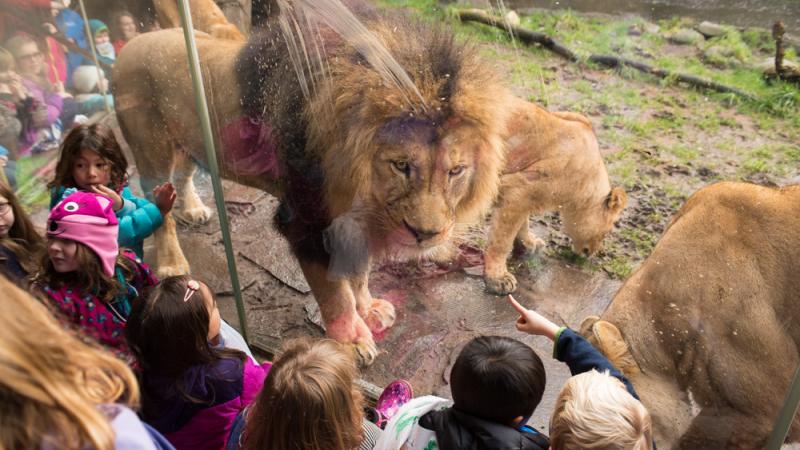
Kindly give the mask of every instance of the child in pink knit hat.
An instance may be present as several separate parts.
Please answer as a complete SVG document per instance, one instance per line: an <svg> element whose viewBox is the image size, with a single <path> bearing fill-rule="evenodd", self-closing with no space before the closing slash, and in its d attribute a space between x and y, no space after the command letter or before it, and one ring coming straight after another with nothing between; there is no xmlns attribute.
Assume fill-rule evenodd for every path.
<svg viewBox="0 0 800 450"><path fill-rule="evenodd" d="M129 363L133 360L124 338L124 328L133 303L137 301L143 290L158 283L149 268L138 260L133 252L121 252L117 243L118 221L111 200L104 196L85 192L75 192L59 202L51 212L47 224L47 252L33 281L61 314L63 321L76 326L87 336L93 338Z"/></svg>

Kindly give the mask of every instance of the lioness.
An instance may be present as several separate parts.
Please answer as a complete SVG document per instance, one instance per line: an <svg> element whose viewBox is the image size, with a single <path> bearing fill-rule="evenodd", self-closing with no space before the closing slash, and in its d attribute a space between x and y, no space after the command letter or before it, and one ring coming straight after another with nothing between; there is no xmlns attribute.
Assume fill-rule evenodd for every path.
<svg viewBox="0 0 800 450"><path fill-rule="evenodd" d="M530 215L555 210L560 212L566 234L571 238L574 251L588 256L600 249L604 237L613 227L626 203L626 194L622 188L611 187L595 134L588 119L580 114L565 112L549 112L532 103L517 99L515 103L506 134L508 152L506 165L501 178L500 194L493 212L485 258L485 281L487 290L500 296L516 290L516 278L507 271L506 260L516 239L518 244L532 251L542 250L546 242L530 233L528 221Z"/></svg>
<svg viewBox="0 0 800 450"><path fill-rule="evenodd" d="M582 330L630 378L652 415L659 448L708 449L763 449L785 397L791 379L800 362L800 196L800 185L776 189L749 184L725 182L712 185L695 193L679 211L649 257L622 287L601 319L587 317ZM800 438L800 420L796 417L789 436L791 442ZM692 406L699 407L699 414L692 413Z"/></svg>
<svg viewBox="0 0 800 450"><path fill-rule="evenodd" d="M274 21L245 45L196 32L222 176L259 188L282 198L275 224L288 239L320 307L329 337L354 344L362 363L371 363L377 352L371 333L392 326L395 311L390 303L372 298L367 288L370 257L414 258L435 255L450 245L454 230L481 217L496 195L504 156L503 135L511 96L471 45L456 42L448 32L410 21L398 15L387 17L365 5L355 6L359 17L408 73L420 94L410 96L372 68L365 57L324 26L312 33L325 41L308 58L322 57L322 64L310 64L307 68L324 68L325 73L306 73L306 79L318 79L305 93L292 64L286 39ZM115 64L113 78L119 123L135 157L145 193L157 183L173 176L183 199L182 215L192 221L208 220L209 212L197 196L192 181L194 162L205 163L182 34L176 29L140 35L127 44ZM169 217L155 235L159 274L181 273L190 270L177 242L174 221ZM350 262L351 270L328 271L331 260ZM347 253L350 244L366 242L365 262L360 252Z"/></svg>
<svg viewBox="0 0 800 450"><path fill-rule="evenodd" d="M238 41L242 42L247 40L236 26L228 21L219 7L213 0L190 0L189 3L194 30L205 32L216 38ZM152 0L155 9L158 22L161 28L181 28L181 22L178 6L176 0Z"/></svg>

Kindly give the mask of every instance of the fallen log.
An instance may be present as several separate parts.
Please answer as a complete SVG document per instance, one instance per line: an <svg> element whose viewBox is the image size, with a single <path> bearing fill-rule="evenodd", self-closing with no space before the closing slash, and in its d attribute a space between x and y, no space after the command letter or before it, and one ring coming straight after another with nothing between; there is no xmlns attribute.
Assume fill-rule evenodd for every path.
<svg viewBox="0 0 800 450"><path fill-rule="evenodd" d="M753 95L734 87L721 84L714 81L687 74L677 73L655 67L645 63L621 57L610 55L597 55L593 54L586 57L585 61L612 68L629 67L644 73L649 74L661 79L672 79L698 88L711 90L723 93L730 93L748 100L757 100ZM458 10L458 16L461 21L473 21L496 27L510 33L513 37L526 44L538 44L550 51L570 61L579 63L583 60L573 51L549 35L509 24L500 18L495 17L482 10L474 9Z"/></svg>

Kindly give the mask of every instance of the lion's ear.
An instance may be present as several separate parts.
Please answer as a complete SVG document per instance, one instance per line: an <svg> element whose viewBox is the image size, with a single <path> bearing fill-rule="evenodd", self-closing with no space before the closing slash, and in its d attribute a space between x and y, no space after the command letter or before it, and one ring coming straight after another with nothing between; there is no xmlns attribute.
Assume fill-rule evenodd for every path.
<svg viewBox="0 0 800 450"><path fill-rule="evenodd" d="M614 187L610 192L606 200L606 206L612 213L617 214L623 210L627 202L627 196L625 192L622 188L618 187Z"/></svg>

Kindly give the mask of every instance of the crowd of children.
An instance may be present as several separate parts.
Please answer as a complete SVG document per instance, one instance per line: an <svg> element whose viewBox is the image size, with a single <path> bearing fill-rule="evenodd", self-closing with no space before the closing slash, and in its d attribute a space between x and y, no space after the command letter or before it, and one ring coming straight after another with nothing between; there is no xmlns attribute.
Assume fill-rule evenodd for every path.
<svg viewBox="0 0 800 450"><path fill-rule="evenodd" d="M111 29L102 21L92 18L86 22L69 0L54 0L45 7L38 1L27 4L23 2L18 7L4 6L0 16L0 164L3 168L3 179L15 187L18 161L39 154L46 154L57 149L62 136L73 124L91 122L95 114L110 110L114 105L110 90L110 74L117 55L128 41L139 33L136 19L129 12L120 11L112 15Z"/></svg>
<svg viewBox="0 0 800 450"><path fill-rule="evenodd" d="M158 280L143 261L144 241L161 225L175 202L175 189L169 182L158 186L144 198L134 195L128 185L128 163L110 127L80 118L114 106L107 92L110 66L125 43L139 33L134 17L124 11L113 16L114 39L105 23L92 19L87 25L67 0L53 0L49 12L53 21L45 30L89 50L85 27L89 28L100 67L84 53L70 51L53 38L9 30L0 22L0 163L5 163L5 176L0 178L0 288L5 294L0 304L0 398L0 448L85 449L371 450L488 449L506 450L617 449L641 450L654 448L650 417L629 381L583 338L568 328L560 327L509 297L509 307L518 311L517 331L552 339L555 358L566 363L572 374L557 398L547 434L526 424L542 400L546 378L543 362L530 346L509 337L481 336L465 344L450 373L451 400L432 396L414 397L410 383L400 380L389 385L374 408L368 408L357 384L358 370L349 348L334 341L303 339L288 342L274 362L258 363L239 334L221 319L214 295L204 282L185 275ZM50 212L43 234L37 231L14 193L15 161L30 154L57 149L59 157L49 184Z"/></svg>

